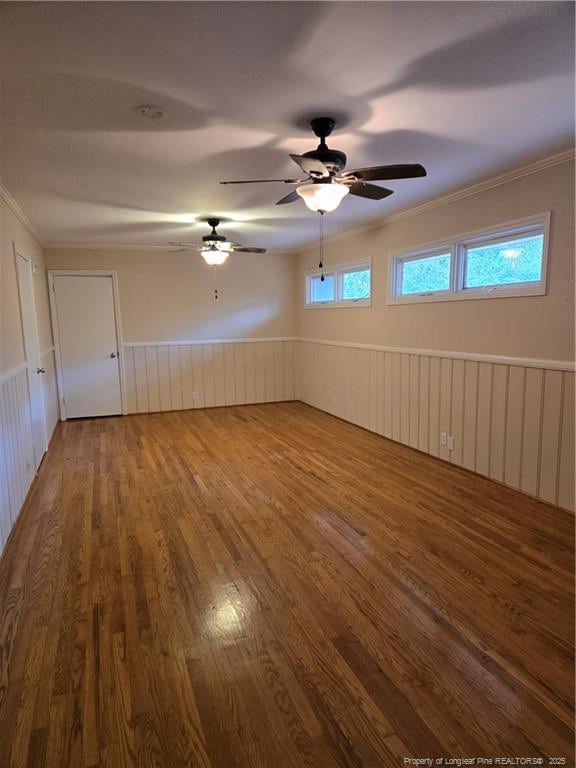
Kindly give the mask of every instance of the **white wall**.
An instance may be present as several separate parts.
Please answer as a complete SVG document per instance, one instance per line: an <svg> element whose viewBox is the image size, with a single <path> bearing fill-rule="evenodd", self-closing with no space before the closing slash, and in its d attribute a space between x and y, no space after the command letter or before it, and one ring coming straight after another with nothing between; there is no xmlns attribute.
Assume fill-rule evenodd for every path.
<svg viewBox="0 0 576 768"><path fill-rule="evenodd" d="M14 246L35 263L34 288L42 366L47 369L43 379L48 437L51 437L57 422L57 407L55 373L45 268L42 247L5 201L0 197L0 552L12 529L33 479L33 454L27 378L14 253Z"/></svg>
<svg viewBox="0 0 576 768"><path fill-rule="evenodd" d="M197 252L182 252L126 250L81 250L59 249L45 252L49 268L112 269L117 270L124 342L123 356L129 413L288 400L294 397L294 311L295 259L287 254L232 254L223 267L209 268ZM217 287L219 298L213 296Z"/></svg>
<svg viewBox="0 0 576 768"><path fill-rule="evenodd" d="M341 238L326 244L324 262L328 265L371 256L373 268L373 300L371 309L304 309L304 271L317 266L317 245L299 255L297 292L298 298L297 323L299 337L374 344L397 347L563 360L574 360L574 162L563 163L438 207L388 223L360 234ZM386 301L388 285L388 253L446 239L457 234L541 213L551 211L550 251L548 275L549 285L546 296L491 299L388 306Z"/></svg>
<svg viewBox="0 0 576 768"><path fill-rule="evenodd" d="M299 254L297 285L298 305L297 398L374 431L567 508L574 508L574 225L573 162L566 162L360 234L327 242L325 257L326 266L368 256L372 257L373 299L372 308L304 308L305 271L316 266L317 248ZM545 211L552 212L549 258L549 286L546 296L459 301L404 305L387 305L388 253ZM440 445L441 431L455 436L453 452Z"/></svg>
<svg viewBox="0 0 576 768"><path fill-rule="evenodd" d="M199 254L193 251L177 252L162 251L49 249L45 252L48 268L112 269L117 271L118 277L124 341L131 343L250 338L273 338L294 336L295 329L294 304L294 258L286 254L233 254L223 266L215 269L206 265ZM219 294L218 300L213 299L215 287Z"/></svg>

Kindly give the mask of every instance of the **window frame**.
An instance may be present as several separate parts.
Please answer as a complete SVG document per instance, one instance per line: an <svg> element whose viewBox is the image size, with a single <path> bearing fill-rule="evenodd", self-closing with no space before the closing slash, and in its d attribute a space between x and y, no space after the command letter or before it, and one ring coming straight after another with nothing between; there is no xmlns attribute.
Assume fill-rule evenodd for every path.
<svg viewBox="0 0 576 768"><path fill-rule="evenodd" d="M313 279L321 277L321 272L317 271L306 275L306 306L332 306L336 300L337 292L337 285L338 281L336 272L332 270L324 270L324 277L333 277L334 281L334 298L321 301L312 301L313 285Z"/></svg>
<svg viewBox="0 0 576 768"><path fill-rule="evenodd" d="M321 270L317 269L305 271L305 309L312 309L366 307L372 307L372 290L373 286L372 275L372 259L363 259L356 261L333 265L324 270L325 277L329 275L334 277L335 283L335 295L333 300L319 301L315 302L311 301L312 291L312 280L321 275ZM349 273L367 270L370 272L370 296L366 298L352 299L343 299L343 276Z"/></svg>
<svg viewBox="0 0 576 768"><path fill-rule="evenodd" d="M457 235L449 239L412 249L389 252L389 285L387 295L387 304L403 304L470 300L490 298L508 298L520 296L538 296L547 294L548 249L551 213L544 213ZM537 281L511 283L481 287L465 288L466 257L468 249L536 235L543 235L541 279ZM450 289L443 291L429 291L412 294L401 294L402 266L404 262L447 253L451 253L450 264Z"/></svg>

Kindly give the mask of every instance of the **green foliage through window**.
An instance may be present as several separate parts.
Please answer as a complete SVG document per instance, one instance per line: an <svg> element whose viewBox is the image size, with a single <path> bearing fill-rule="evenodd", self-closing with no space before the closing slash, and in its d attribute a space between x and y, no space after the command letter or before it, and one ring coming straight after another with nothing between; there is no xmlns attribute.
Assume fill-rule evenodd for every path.
<svg viewBox="0 0 576 768"><path fill-rule="evenodd" d="M401 288L400 293L404 295L448 290L450 286L450 253L447 253L423 258L404 261L402 267Z"/></svg>
<svg viewBox="0 0 576 768"><path fill-rule="evenodd" d="M466 254L464 288L472 288L530 282L536 282L541 280L544 236L540 234L530 237L520 238L500 243L467 248Z"/></svg>
<svg viewBox="0 0 576 768"><path fill-rule="evenodd" d="M371 285L370 284L370 270L367 269L350 272L344 272L342 275L342 300L350 301L370 298Z"/></svg>

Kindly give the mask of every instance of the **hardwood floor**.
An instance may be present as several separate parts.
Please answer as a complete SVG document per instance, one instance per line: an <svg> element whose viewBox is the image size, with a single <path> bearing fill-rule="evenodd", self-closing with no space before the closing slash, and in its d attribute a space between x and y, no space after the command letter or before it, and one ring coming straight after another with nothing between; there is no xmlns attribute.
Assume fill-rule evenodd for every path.
<svg viewBox="0 0 576 768"><path fill-rule="evenodd" d="M296 402L67 422L60 426L0 564L0 766L74 768L105 766L315 768L403 766L408 757L546 757L573 759L572 738L572 516Z"/></svg>

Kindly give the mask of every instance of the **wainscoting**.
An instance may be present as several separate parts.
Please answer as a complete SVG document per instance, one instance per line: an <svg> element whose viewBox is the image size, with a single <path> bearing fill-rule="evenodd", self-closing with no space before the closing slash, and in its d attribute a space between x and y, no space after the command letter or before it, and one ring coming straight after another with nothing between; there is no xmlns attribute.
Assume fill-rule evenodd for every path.
<svg viewBox="0 0 576 768"><path fill-rule="evenodd" d="M411 353L322 341L301 340L297 342L295 398L360 426L568 509L574 509L574 370L567 364L523 360L521 364L484 357L430 353L420 350ZM455 438L452 452L439 444L441 431Z"/></svg>
<svg viewBox="0 0 576 768"><path fill-rule="evenodd" d="M295 360L294 339L272 339L268 340L246 340L159 344L123 344L127 408L129 413L137 413L294 400Z"/></svg>
<svg viewBox="0 0 576 768"><path fill-rule="evenodd" d="M26 366L24 364L3 375L0 380L0 552L4 545L20 510L34 477L33 463L33 450Z"/></svg>
<svg viewBox="0 0 576 768"><path fill-rule="evenodd" d="M33 442L32 437L26 365L24 363L0 376L0 553L16 520L34 478ZM41 354L41 365L46 371L43 380L43 390L47 435L49 442L57 424L58 418L58 408L54 348L52 347Z"/></svg>

